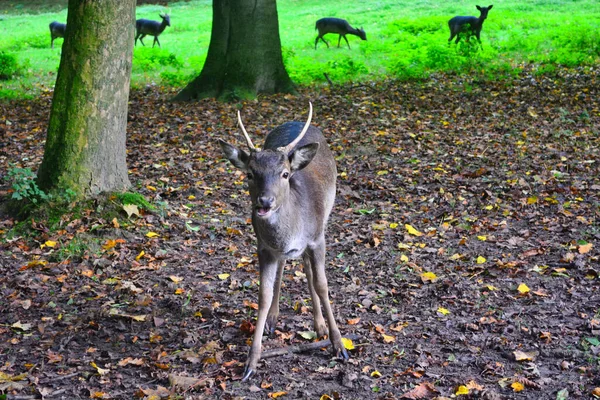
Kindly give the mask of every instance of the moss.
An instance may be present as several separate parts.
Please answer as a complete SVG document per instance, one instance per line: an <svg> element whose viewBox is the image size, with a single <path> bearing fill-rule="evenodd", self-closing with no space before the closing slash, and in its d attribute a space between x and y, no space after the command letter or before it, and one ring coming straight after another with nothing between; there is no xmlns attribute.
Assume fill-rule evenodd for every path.
<svg viewBox="0 0 600 400"><path fill-rule="evenodd" d="M155 211L156 207L147 201L144 196L138 193L126 192L116 194L117 199L120 201L122 205L133 204L147 211Z"/></svg>

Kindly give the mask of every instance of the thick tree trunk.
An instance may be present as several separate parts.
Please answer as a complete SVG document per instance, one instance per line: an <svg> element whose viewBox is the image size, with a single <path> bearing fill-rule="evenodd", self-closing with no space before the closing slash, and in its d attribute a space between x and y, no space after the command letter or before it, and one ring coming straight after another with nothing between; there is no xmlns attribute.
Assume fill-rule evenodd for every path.
<svg viewBox="0 0 600 400"><path fill-rule="evenodd" d="M80 196L91 196L104 191L122 190L129 186L126 163L126 129L135 22L135 0L69 0L67 27L61 60L55 87L43 161L38 172L38 184L44 191L72 189Z"/></svg>
<svg viewBox="0 0 600 400"><path fill-rule="evenodd" d="M254 97L259 93L294 92L294 86L283 64L277 14L276 0L213 0L213 21L210 44L206 60L201 74L190 83L173 99L177 101L185 101L210 97L214 97L227 100L238 97Z"/></svg>

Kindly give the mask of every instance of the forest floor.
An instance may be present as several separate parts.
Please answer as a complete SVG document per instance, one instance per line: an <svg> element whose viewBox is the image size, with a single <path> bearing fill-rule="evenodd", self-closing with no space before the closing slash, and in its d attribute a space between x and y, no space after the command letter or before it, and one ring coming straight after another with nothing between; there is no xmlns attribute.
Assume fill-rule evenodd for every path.
<svg viewBox="0 0 600 400"><path fill-rule="evenodd" d="M199 398L416 399L421 398L556 399L600 397L600 75L597 70L563 70L552 76L538 76L527 70L511 81L485 82L449 76L420 83L389 82L302 90L298 96L271 96L237 105L205 101L187 104L168 102L172 93L152 87L131 94L127 152L132 187L157 207L153 211L125 209L115 218L106 219L104 201L59 217L59 223L28 217L25 231L7 213L0 217L0 398L17 399L194 399ZM246 128L259 144L271 128L290 120L305 121L309 99L314 106L313 124L323 130L336 156L338 171L337 199L327 231L327 266L331 299L342 335L357 335L349 362L341 362L325 348L262 359L256 376L248 382L240 382L257 307L257 262L244 174L222 159L217 138L244 145L236 124L236 107L241 106ZM36 170L41 161L52 93L37 100L0 104L0 174L12 169L11 163ZM275 336L263 340L265 351L311 342L312 320L310 298L301 264L292 260L285 268L280 317ZM11 185L2 180L0 194L6 204Z"/></svg>

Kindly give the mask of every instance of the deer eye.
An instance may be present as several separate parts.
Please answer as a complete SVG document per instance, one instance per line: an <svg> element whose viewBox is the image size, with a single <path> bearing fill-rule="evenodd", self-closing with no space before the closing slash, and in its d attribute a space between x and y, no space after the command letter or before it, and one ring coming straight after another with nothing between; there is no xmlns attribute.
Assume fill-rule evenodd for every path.
<svg viewBox="0 0 600 400"><path fill-rule="evenodd" d="M282 173L282 177L285 179L288 179L289 177L289 172L285 171Z"/></svg>

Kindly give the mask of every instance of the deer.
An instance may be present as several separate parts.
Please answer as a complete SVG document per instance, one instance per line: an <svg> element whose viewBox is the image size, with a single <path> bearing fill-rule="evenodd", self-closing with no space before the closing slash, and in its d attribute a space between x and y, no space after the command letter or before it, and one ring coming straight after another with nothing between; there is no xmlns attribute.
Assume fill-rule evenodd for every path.
<svg viewBox="0 0 600 400"><path fill-rule="evenodd" d="M170 15L161 13L159 15L162 20L161 22L145 19L140 19L136 20L136 29L135 46L139 37L140 42L145 46L142 39L147 35L153 36L154 38L152 48L157 42L160 48L160 41L159 43L158 37L165 29L167 26L171 26L170 21Z"/></svg>
<svg viewBox="0 0 600 400"><path fill-rule="evenodd" d="M252 225L257 238L257 249L260 281L257 319L252 343L247 357L242 381L246 381L255 374L261 354L261 344L264 331L274 332L279 313L279 300L283 271L286 260L301 257L312 300L314 327L319 338L327 333L338 358L346 360L350 357L343 344L330 302L325 267L326 246L325 237L325 228L335 200L337 170L334 158L325 138L319 129L310 125L312 117L312 104L309 103L308 119L304 125L300 122L287 122L272 130L267 136L262 149L256 148L246 131L238 110L238 123L247 143L248 151L236 147L222 140L218 140L222 151L232 165L245 171L252 207ZM328 329L326 329L321 307L325 310Z"/></svg>
<svg viewBox="0 0 600 400"><path fill-rule="evenodd" d="M449 20L448 24L450 29L451 35L447 42L450 43L456 35L456 44L458 44L461 32L467 33L466 41L468 42L471 35L475 35L481 47L480 33L481 33L483 23L488 16L488 12L492 9L493 5L486 7L481 7L477 5L476 7L480 12L479 18L472 16L456 16Z"/></svg>
<svg viewBox="0 0 600 400"><path fill-rule="evenodd" d="M315 41L315 49L316 51L318 40L320 39L329 47L328 42L324 40L323 35L330 33L335 33L339 34L338 41L338 49L340 46L341 38L344 38L350 50L349 42L346 37L347 34L355 35L359 37L363 40L367 40L365 31L361 28L357 29L351 27L349 23L344 19L327 17L329 18L323 18L318 20L315 27L318 31L318 35Z"/></svg>
<svg viewBox="0 0 600 400"><path fill-rule="evenodd" d="M51 37L51 47L53 50L53 41L57 38L64 38L65 33L66 29L66 24L60 23L56 21L54 21L49 24L49 26Z"/></svg>

